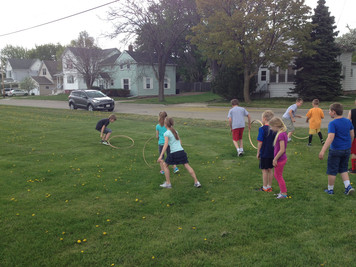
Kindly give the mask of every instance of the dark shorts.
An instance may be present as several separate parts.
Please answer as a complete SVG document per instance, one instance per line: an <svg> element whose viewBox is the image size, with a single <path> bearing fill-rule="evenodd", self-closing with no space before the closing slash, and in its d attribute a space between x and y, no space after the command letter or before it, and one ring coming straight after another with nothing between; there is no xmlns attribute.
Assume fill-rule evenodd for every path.
<svg viewBox="0 0 356 267"><path fill-rule="evenodd" d="M329 149L329 152L327 164L327 174L330 175L336 176L338 172L339 173L344 173L348 171L348 165L350 154L350 149L344 150L333 150Z"/></svg>
<svg viewBox="0 0 356 267"><path fill-rule="evenodd" d="M105 134L110 133L113 131L111 129L107 128L105 128L103 132ZM100 133L101 131L101 129L95 129L98 130Z"/></svg>
<svg viewBox="0 0 356 267"><path fill-rule="evenodd" d="M164 145L158 145L159 156L161 153ZM168 146L166 151L167 155L170 154L170 147ZM165 156L163 155L162 159L164 160Z"/></svg>
<svg viewBox="0 0 356 267"><path fill-rule="evenodd" d="M352 143L351 152L351 154L356 154L356 139L355 137Z"/></svg>
<svg viewBox="0 0 356 267"><path fill-rule="evenodd" d="M260 162L259 167L261 169L273 169L273 158L260 158Z"/></svg>
<svg viewBox="0 0 356 267"><path fill-rule="evenodd" d="M168 154L167 155L166 161L165 159L166 164L171 165L176 165L189 163L187 156L187 155L184 150L183 150Z"/></svg>
<svg viewBox="0 0 356 267"><path fill-rule="evenodd" d="M233 141L238 141L242 139L244 128L235 128L237 129L232 129L232 135Z"/></svg>

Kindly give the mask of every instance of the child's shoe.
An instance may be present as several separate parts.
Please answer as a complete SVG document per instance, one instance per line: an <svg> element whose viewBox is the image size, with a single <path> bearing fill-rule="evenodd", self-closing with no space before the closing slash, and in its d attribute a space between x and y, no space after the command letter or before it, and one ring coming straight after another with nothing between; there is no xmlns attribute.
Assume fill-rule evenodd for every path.
<svg viewBox="0 0 356 267"><path fill-rule="evenodd" d="M355 189L350 185L346 188L345 187L345 192L343 192L347 195L351 195L354 194Z"/></svg>
<svg viewBox="0 0 356 267"><path fill-rule="evenodd" d="M200 182L198 181L193 185L197 188L200 188L201 186Z"/></svg>
<svg viewBox="0 0 356 267"><path fill-rule="evenodd" d="M171 184L167 184L165 181L164 183L160 185L160 187L165 188L172 188Z"/></svg>
<svg viewBox="0 0 356 267"><path fill-rule="evenodd" d="M160 174L164 175L165 172L162 170L161 169Z"/></svg>
<svg viewBox="0 0 356 267"><path fill-rule="evenodd" d="M179 172L179 168L177 167L175 167L173 171L175 174Z"/></svg>
<svg viewBox="0 0 356 267"><path fill-rule="evenodd" d="M287 195L281 194L277 194L279 195L275 198L279 199L283 199L287 198Z"/></svg>
<svg viewBox="0 0 356 267"><path fill-rule="evenodd" d="M271 186L269 189L268 187L266 192L272 192L273 190Z"/></svg>
<svg viewBox="0 0 356 267"><path fill-rule="evenodd" d="M268 189L263 189L265 188L261 187L258 189L258 191L269 192Z"/></svg>
<svg viewBox="0 0 356 267"><path fill-rule="evenodd" d="M325 142L322 138L321 140L321 144L324 145L325 143Z"/></svg>
<svg viewBox="0 0 356 267"><path fill-rule="evenodd" d="M107 141L102 141L102 144L107 145L109 145Z"/></svg>
<svg viewBox="0 0 356 267"><path fill-rule="evenodd" d="M308 143L307 146L312 146L312 144L310 143Z"/></svg>
<svg viewBox="0 0 356 267"><path fill-rule="evenodd" d="M334 194L334 190L330 190L326 189L323 191L330 195L333 195ZM346 190L344 191L346 192ZM345 193L345 194L346 194L347 193Z"/></svg>

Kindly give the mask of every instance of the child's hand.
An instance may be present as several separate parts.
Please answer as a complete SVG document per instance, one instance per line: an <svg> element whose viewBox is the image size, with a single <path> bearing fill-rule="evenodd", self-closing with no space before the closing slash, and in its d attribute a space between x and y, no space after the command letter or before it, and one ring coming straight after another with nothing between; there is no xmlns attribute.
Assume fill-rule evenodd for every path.
<svg viewBox="0 0 356 267"><path fill-rule="evenodd" d="M258 160L259 158L260 160L260 154L258 152L256 156Z"/></svg>
<svg viewBox="0 0 356 267"><path fill-rule="evenodd" d="M319 155L319 159L322 160L323 160L324 156L324 152L320 152Z"/></svg>
<svg viewBox="0 0 356 267"><path fill-rule="evenodd" d="M277 165L277 160L275 158L273 161L273 166L276 167Z"/></svg>
<svg viewBox="0 0 356 267"><path fill-rule="evenodd" d="M162 161L162 158L160 156L157 160L158 163Z"/></svg>

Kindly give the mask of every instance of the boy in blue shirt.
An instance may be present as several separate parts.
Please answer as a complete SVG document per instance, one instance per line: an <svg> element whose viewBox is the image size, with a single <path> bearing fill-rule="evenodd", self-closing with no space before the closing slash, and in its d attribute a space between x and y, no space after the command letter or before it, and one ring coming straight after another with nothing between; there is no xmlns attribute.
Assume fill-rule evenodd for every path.
<svg viewBox="0 0 356 267"><path fill-rule="evenodd" d="M328 185L328 189L323 190L329 194L334 194L334 185L337 173L340 173L342 179L344 183L345 189L344 193L347 195L352 195L355 190L351 185L348 173L348 166L349 158L350 154L351 144L354 138L354 128L350 120L343 118L343 106L338 103L333 103L329 109L329 114L334 120L329 123L328 128L328 137L319 154L319 159L322 160L327 149L330 146L327 164Z"/></svg>
<svg viewBox="0 0 356 267"><path fill-rule="evenodd" d="M260 191L268 192L272 192L273 169L274 149L273 145L276 134L275 132L271 130L268 124L270 120L274 117L274 113L270 110L265 110L262 115L262 120L263 126L260 127L257 139L258 140L257 157L260 161L259 167L262 171L263 185L259 190Z"/></svg>

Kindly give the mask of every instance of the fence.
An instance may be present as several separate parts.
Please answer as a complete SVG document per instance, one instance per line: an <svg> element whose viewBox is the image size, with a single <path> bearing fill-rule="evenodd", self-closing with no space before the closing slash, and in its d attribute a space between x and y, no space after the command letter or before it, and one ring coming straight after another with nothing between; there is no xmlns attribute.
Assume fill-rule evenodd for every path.
<svg viewBox="0 0 356 267"><path fill-rule="evenodd" d="M206 92L211 91L211 83L209 82L177 82L176 87L177 94L178 93L187 92Z"/></svg>

